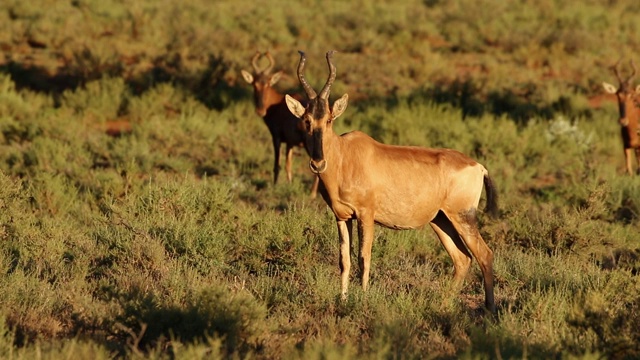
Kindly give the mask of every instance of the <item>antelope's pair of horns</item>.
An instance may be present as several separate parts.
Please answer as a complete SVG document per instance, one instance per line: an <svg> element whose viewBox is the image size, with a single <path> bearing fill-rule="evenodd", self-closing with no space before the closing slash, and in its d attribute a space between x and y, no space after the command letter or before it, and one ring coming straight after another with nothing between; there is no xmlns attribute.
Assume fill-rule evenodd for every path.
<svg viewBox="0 0 640 360"><path fill-rule="evenodd" d="M630 84L630 83L634 78L636 74L637 70L633 60L634 59L630 60L631 68L632 66L633 71L626 80L623 81L619 73L618 67L622 59L621 57L612 67L611 67L618 80L620 84Z"/></svg>
<svg viewBox="0 0 640 360"><path fill-rule="evenodd" d="M273 68L275 64L274 60L272 56L269 51L267 51L263 54L259 51L256 51L255 55L252 58L252 65L256 73L259 74L263 73L268 74ZM269 61L269 65L261 71L258 65L258 61L262 55L264 55Z"/></svg>
<svg viewBox="0 0 640 360"><path fill-rule="evenodd" d="M309 99L312 100L319 96L320 99L324 100L328 100L330 89L336 77L336 69L335 65L331 61L333 54L337 51L331 50L326 53L326 57L330 72L328 79L318 96L315 91L309 84L306 80L304 76L304 68L306 60L305 52L299 50L300 56L301 56L297 71L298 76L299 80L305 91Z"/></svg>

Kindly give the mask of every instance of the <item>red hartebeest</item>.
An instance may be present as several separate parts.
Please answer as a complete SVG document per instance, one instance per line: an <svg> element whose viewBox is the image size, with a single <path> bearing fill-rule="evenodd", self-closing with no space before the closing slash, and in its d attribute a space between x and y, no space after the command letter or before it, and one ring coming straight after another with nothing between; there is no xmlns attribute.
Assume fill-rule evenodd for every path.
<svg viewBox="0 0 640 360"><path fill-rule="evenodd" d="M244 70L240 71L246 82L253 86L256 113L262 117L270 132L275 155L273 171L274 183L277 183L280 167L280 151L281 143L286 144L286 162L285 167L288 182L292 182L292 165L293 149L297 146L305 148L305 133L299 119L290 113L284 100L284 95L273 88L282 76L282 71L271 74L274 64L273 56L268 51L263 55L269 60L269 65L261 70L258 66L258 61L262 55L259 51L252 57L253 74ZM310 195L315 198L319 181L316 176Z"/></svg>
<svg viewBox="0 0 640 360"><path fill-rule="evenodd" d="M484 279L485 307L495 313L493 286L493 253L482 238L477 226L476 212L484 186L487 194L487 210L494 214L497 210L496 190L484 166L455 150L386 145L357 130L338 136L332 128L334 120L346 110L348 98L346 94L329 106L330 88L335 79L336 69L331 60L333 51L326 54L330 75L318 96L304 78L305 55L302 51L298 69L298 77L310 100L306 108L297 100L287 95L285 99L291 112L303 120L305 128L310 138L309 145L311 151L310 170L318 175L324 186L320 188L322 196L336 217L340 244L339 265L341 272L341 294L344 299L347 293L350 267L350 243L352 235L352 220L357 221L360 244L358 257L364 291L368 286L371 254L375 223L393 229L414 229L430 224L454 262L454 285L459 289L469 271L473 255L479 263Z"/></svg>
<svg viewBox="0 0 640 360"><path fill-rule="evenodd" d="M640 85L633 88L632 81L636 74L637 70L633 61L630 62L633 70L631 74L624 81L620 75L618 68L620 60L611 68L619 81L619 88L611 84L603 82L603 86L606 92L617 95L619 111L619 117L618 121L621 128L621 135L623 143L625 159L626 170L629 175L633 175L632 164L632 151L635 151L637 167L636 172L640 176L640 129L638 121L640 110L637 103L637 99L640 94Z"/></svg>

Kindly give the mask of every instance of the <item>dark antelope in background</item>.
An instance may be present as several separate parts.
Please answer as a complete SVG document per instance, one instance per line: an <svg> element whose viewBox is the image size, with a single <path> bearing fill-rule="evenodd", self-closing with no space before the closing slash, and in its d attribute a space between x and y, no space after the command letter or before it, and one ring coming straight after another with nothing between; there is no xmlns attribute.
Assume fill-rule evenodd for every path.
<svg viewBox="0 0 640 360"><path fill-rule="evenodd" d="M284 100L284 96L272 87L281 79L282 71L270 74L275 64L273 57L269 52L263 53L269 62L266 68L260 69L257 63L262 55L259 51L252 58L253 74L244 70L240 71L246 82L253 86L254 92L255 109L257 114L262 117L270 132L274 151L273 182L277 183L280 167L280 147L283 142L286 146L286 162L285 167L288 182L292 182L292 167L293 149L297 146L305 148L305 134L300 120L289 111ZM319 181L316 176L310 195L315 198Z"/></svg>
<svg viewBox="0 0 640 360"><path fill-rule="evenodd" d="M619 124L621 127L621 135L623 143L625 159L626 170L629 175L633 175L632 162L632 151L635 151L636 161L636 173L640 175L640 128L638 123L638 119L640 112L637 102L640 94L640 84L634 88L632 82L637 72L636 66L632 60L630 63L632 68L632 72L624 81L621 76L618 69L620 60L611 68L618 79L619 84L618 88L611 84L603 81L603 86L606 92L617 95L619 109Z"/></svg>
<svg viewBox="0 0 640 360"><path fill-rule="evenodd" d="M334 121L346 110L348 98L346 94L329 106L330 88L336 77L336 69L331 60L333 50L326 54L330 75L321 92L316 94L304 77L305 56L302 52L298 68L298 77L310 100L306 107L297 100L287 95L285 99L291 112L303 120L306 132L310 138L308 145L311 151L310 167L323 183L320 193L335 215L340 242L339 259L342 298L346 297L349 282L352 221L356 219L360 244L358 257L364 291L368 287L372 246L374 238L374 223L393 229L414 229L430 224L454 262L454 287L459 290L469 271L473 255L479 264L483 275L486 308L495 313L493 265L493 254L478 231L476 212L484 188L487 194L487 210L493 213L497 212L496 190L484 166L456 150L384 145L362 132L354 131L338 136L332 128Z"/></svg>

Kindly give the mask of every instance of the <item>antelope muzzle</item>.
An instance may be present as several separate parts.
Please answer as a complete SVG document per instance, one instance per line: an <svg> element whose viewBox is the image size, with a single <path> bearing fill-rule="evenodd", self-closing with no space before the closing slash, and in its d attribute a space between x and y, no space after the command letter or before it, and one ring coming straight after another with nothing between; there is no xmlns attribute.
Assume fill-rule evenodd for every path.
<svg viewBox="0 0 640 360"><path fill-rule="evenodd" d="M327 166L327 162L324 158L323 149L323 130L314 130L311 139L311 159L309 163L310 169L314 174L318 174L322 173L326 170Z"/></svg>
<svg viewBox="0 0 640 360"><path fill-rule="evenodd" d="M311 170L314 174L320 174L324 172L326 170L327 166L326 160L323 159L319 160L315 160L311 159L309 163L309 166Z"/></svg>

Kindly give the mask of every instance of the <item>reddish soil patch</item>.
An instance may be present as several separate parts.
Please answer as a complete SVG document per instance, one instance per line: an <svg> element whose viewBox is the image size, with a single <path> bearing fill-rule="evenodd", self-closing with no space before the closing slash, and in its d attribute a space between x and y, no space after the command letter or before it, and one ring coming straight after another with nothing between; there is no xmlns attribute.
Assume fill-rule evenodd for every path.
<svg viewBox="0 0 640 360"><path fill-rule="evenodd" d="M115 120L109 120L104 123L104 130L106 134L114 137L118 137L132 132L132 125L129 120L121 119Z"/></svg>
<svg viewBox="0 0 640 360"><path fill-rule="evenodd" d="M609 103L613 104L617 103L617 98L615 94L603 93L604 94L599 94L592 96L588 98L588 104L590 108L594 109L601 108L604 104Z"/></svg>

